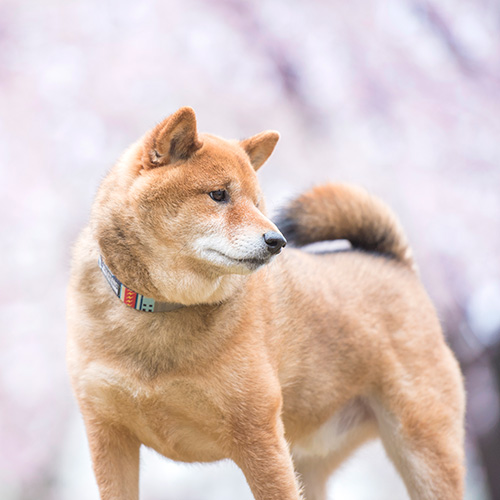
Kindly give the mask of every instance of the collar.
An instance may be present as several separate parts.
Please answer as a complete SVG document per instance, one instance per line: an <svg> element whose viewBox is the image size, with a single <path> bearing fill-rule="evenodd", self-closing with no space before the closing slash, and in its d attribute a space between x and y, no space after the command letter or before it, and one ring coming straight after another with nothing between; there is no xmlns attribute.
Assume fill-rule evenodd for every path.
<svg viewBox="0 0 500 500"><path fill-rule="evenodd" d="M128 306L138 311L151 312L170 312L185 307L184 305L176 303L161 302L144 296L131 290L121 283L105 264L102 256L99 255L98 264L103 274L114 292L120 300Z"/></svg>

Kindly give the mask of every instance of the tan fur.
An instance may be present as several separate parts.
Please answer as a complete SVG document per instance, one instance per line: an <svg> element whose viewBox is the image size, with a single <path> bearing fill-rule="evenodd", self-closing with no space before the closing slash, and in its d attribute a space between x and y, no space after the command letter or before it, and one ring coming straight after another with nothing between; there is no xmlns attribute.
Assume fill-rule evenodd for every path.
<svg viewBox="0 0 500 500"><path fill-rule="evenodd" d="M75 247L68 301L68 363L73 385L85 422L97 481L102 500L138 499L139 446L143 444L176 461L200 462L231 458L243 471L256 499L298 500L302 483L304 499L325 500L325 481L338 464L365 440L379 435L413 499L458 499L463 497L463 425L464 397L458 365L445 343L434 309L414 272L407 244L396 220L385 205L354 187L333 185L317 188L289 207L284 221L299 244L332 237L352 239L355 247L369 249L315 255L289 248L262 267L249 260L263 255L263 234L278 229L266 216L255 172L271 153L279 135L269 131L239 143L197 133L194 111L183 107L131 147L104 180L95 201L89 226L83 231ZM188 306L170 313L143 313L127 307L113 293L97 265L99 253L116 276L131 290L161 301L179 302ZM207 194L224 188L230 195L228 203L217 203Z"/></svg>

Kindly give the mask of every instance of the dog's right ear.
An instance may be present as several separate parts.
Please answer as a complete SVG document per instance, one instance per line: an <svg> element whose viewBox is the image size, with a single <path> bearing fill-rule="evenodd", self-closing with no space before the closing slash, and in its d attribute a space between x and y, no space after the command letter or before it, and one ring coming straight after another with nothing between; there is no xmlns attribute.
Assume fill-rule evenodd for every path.
<svg viewBox="0 0 500 500"><path fill-rule="evenodd" d="M193 109L189 107L183 107L156 126L145 140L142 158L142 165L144 169L151 169L161 167L182 160L186 160L202 146L202 142L199 141L196 123L196 117Z"/></svg>

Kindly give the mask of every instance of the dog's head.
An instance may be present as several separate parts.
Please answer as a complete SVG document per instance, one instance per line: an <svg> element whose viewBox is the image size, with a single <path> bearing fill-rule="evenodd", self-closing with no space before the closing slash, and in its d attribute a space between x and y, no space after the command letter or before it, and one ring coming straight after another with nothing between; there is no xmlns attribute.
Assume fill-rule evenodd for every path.
<svg viewBox="0 0 500 500"><path fill-rule="evenodd" d="M189 288L199 285L201 299L203 284L209 281L221 284L225 276L248 274L268 263L280 252L286 241L275 225L264 214L264 203L255 173L271 154L279 138L278 132L267 131L242 141L229 141L207 134L197 134L195 112L190 108L181 108L149 132L127 152L106 180L98 198L98 204L105 205L112 221L101 220L98 240L105 258L119 273L117 260L131 258L141 261L139 265L144 267L162 296L166 295L166 288L173 289L168 276L175 276ZM128 249L129 255L117 256L117 250Z"/></svg>

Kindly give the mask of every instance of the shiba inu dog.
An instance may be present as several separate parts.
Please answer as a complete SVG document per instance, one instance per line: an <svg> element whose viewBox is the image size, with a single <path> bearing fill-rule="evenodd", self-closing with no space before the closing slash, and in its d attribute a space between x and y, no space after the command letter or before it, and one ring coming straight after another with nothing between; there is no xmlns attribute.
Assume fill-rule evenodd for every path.
<svg viewBox="0 0 500 500"><path fill-rule="evenodd" d="M97 482L102 500L132 500L138 498L139 452L141 443L178 462L205 462L230 458L242 469L256 500L325 499L327 477L356 447L378 435L413 499L455 500L463 497L464 468L463 435L464 394L460 370L445 341L434 309L418 279L411 253L398 221L386 205L360 188L339 184L322 185L302 195L285 209L277 225L267 217L256 173L272 152L280 136L271 130L242 141L230 141L198 132L192 108L180 108L129 148L101 184L88 223L75 246L68 300L68 364L73 387L85 422ZM315 241L345 239L351 241L351 250L317 255L285 246L286 241L299 247Z"/></svg>

